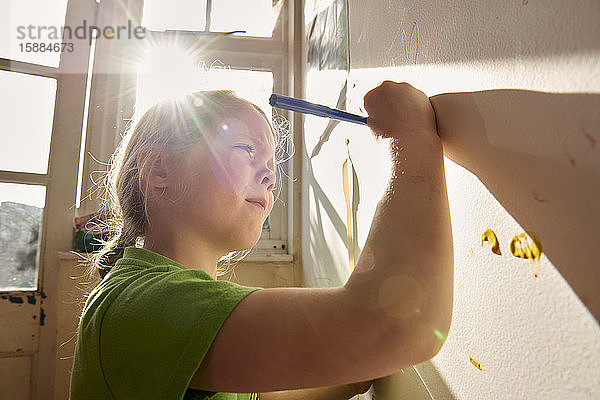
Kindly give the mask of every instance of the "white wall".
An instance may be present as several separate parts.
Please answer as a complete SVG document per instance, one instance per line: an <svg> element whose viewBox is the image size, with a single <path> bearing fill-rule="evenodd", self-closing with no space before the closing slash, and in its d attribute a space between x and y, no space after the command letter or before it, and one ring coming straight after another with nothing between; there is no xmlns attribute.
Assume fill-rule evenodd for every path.
<svg viewBox="0 0 600 400"><path fill-rule="evenodd" d="M308 72L307 99L334 106L347 76L347 109L361 114L362 95L385 79L409 82L432 96L446 155L446 169L455 247L455 296L453 322L446 344L426 369L431 373L424 377L433 398L480 399L591 399L600 397L600 260L596 256L600 230L600 2L593 0L551 1L523 0L501 1L354 1L349 2L351 72L331 71ZM341 285L349 275L341 168L346 156L345 138L350 139L350 152L359 176L361 199L357 214L359 249L364 245L375 206L385 187L389 162L385 141L376 144L366 128L344 123L337 125L317 156L309 157L328 122L306 117L305 140L303 257L306 283L310 286ZM539 261L514 257L509 250L510 239L524 231L533 232L542 244L543 254ZM480 245L484 230L493 228L499 240L501 255L493 254L488 246Z"/></svg>

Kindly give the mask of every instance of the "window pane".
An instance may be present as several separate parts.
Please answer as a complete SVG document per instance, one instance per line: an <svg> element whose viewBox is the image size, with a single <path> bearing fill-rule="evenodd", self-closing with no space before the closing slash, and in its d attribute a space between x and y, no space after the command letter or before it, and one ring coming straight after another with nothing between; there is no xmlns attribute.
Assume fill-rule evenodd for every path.
<svg viewBox="0 0 600 400"><path fill-rule="evenodd" d="M60 52L48 51L27 51L26 43L49 44L62 42L62 30L65 20L67 0L3 0L0 4L0 57L54 67L58 67L59 63Z"/></svg>
<svg viewBox="0 0 600 400"><path fill-rule="evenodd" d="M5 183L0 183L0 290L33 290L37 289L38 263L43 209L45 205L45 186Z"/></svg>
<svg viewBox="0 0 600 400"><path fill-rule="evenodd" d="M205 30L206 22L206 0L145 0L143 9L142 26L152 30L165 30L169 29L192 30Z"/></svg>
<svg viewBox="0 0 600 400"><path fill-rule="evenodd" d="M0 139L0 170L5 170L46 174L47 170L51 134L53 120L56 89L56 79L42 77L6 71L0 71L0 86L2 90L0 97L0 119L4 125Z"/></svg>
<svg viewBox="0 0 600 400"><path fill-rule="evenodd" d="M211 22L210 31L225 32L239 30L244 30L248 36L271 37L275 20L275 14L273 6L273 0L214 0L212 3Z"/></svg>
<svg viewBox="0 0 600 400"><path fill-rule="evenodd" d="M273 74L267 71L233 70L218 61L207 60L205 65L198 66L193 61L183 50L174 46L170 47L157 47L150 49L146 59L140 67L138 78L136 112L136 116L142 113L153 104L167 97L176 97L199 90L208 89L234 90L238 95L258 105L267 115L271 115L271 108L268 102L273 89Z"/></svg>

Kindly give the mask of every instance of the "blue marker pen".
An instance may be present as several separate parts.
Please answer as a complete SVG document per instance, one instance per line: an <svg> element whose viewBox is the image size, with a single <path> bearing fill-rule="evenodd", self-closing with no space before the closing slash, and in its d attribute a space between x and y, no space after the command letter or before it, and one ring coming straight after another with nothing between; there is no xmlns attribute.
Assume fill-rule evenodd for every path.
<svg viewBox="0 0 600 400"><path fill-rule="evenodd" d="M335 119L343 121L356 123L358 124L367 125L367 118L340 110L312 103L302 100L276 94L272 94L269 101L270 105L274 107L302 113L306 114L310 114L322 117Z"/></svg>

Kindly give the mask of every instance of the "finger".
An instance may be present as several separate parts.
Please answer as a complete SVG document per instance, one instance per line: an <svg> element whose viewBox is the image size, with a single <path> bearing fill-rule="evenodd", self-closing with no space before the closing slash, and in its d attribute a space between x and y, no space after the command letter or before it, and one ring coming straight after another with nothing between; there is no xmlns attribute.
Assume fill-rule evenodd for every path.
<svg viewBox="0 0 600 400"><path fill-rule="evenodd" d="M378 122L371 117L367 116L367 124L369 127L374 137L377 142L383 137L384 139L385 135L384 130L379 126Z"/></svg>
<svg viewBox="0 0 600 400"><path fill-rule="evenodd" d="M365 110L367 110L372 107L377 91L377 87L367 92L363 98L363 102Z"/></svg>

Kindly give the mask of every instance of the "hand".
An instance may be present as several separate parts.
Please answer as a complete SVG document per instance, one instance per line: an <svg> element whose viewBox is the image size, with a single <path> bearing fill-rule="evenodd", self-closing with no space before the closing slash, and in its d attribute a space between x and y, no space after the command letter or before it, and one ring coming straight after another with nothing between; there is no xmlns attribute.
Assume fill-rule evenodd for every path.
<svg viewBox="0 0 600 400"><path fill-rule="evenodd" d="M369 91L364 97L365 109L368 113L367 124L376 135L388 138L392 137L402 139L417 135L438 139L436 125L435 113L429 99L424 93L407 83L397 83L385 80L381 85Z"/></svg>

